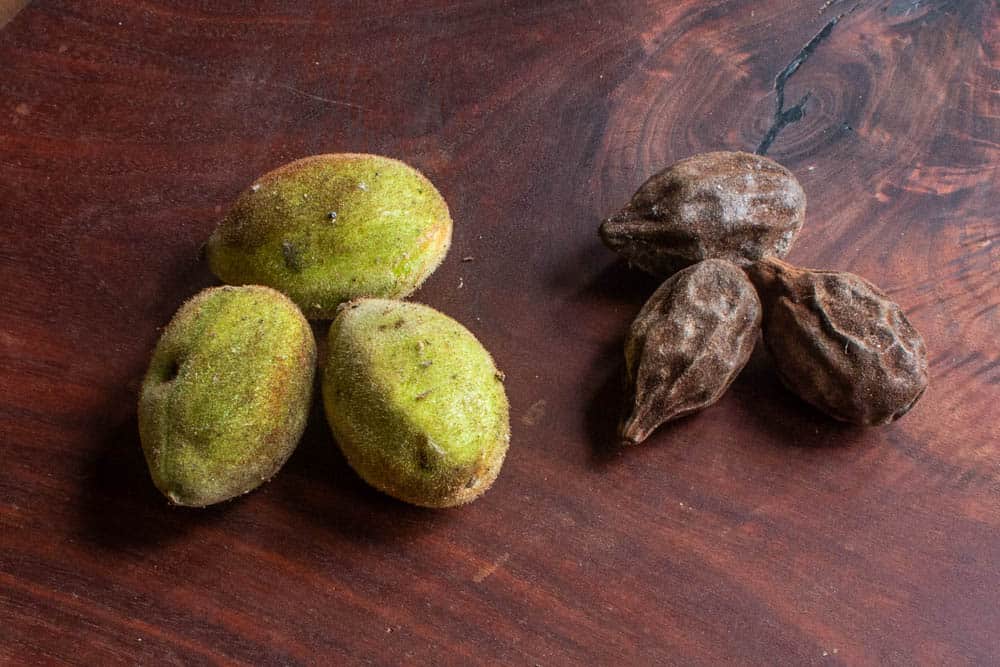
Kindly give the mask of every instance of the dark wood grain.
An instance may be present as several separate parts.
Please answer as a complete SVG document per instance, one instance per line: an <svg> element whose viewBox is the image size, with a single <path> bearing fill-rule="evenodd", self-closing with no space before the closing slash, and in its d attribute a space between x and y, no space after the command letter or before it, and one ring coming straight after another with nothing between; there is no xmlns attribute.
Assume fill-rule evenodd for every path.
<svg viewBox="0 0 1000 667"><path fill-rule="evenodd" d="M774 1L385 1L35 0L0 31L0 663L510 664L988 664L1000 661L1000 353L1000 223L1000 10L989 0ZM225 207L255 175L303 154L351 150L399 156L425 171L449 199L456 222L453 250L417 297L464 322L483 340L507 374L515 437L495 489L469 508L435 512L404 506L365 487L339 456L317 409L298 451L273 483L239 501L200 512L171 509L150 485L138 445L135 394L160 328L184 299L213 282L198 252ZM624 202L647 175L675 160L706 149L759 149L797 172L809 196L808 219L790 259L802 265L854 271L882 286L905 307L931 348L932 386L915 409L895 425L866 431L833 423L784 392L760 351L719 405L660 430L645 446L621 452L608 448L619 411L623 334L656 283L623 267L597 240L597 223Z"/></svg>

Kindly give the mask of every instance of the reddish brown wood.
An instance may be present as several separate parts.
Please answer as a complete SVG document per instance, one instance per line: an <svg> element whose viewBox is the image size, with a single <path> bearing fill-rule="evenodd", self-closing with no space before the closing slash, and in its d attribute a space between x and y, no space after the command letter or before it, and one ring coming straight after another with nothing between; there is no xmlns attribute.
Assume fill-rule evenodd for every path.
<svg viewBox="0 0 1000 667"><path fill-rule="evenodd" d="M1000 153L1000 9L982 0L639 1L383 1L35 0L0 33L0 663L113 663L644 664L986 664L1000 661L1000 460L997 449ZM338 150L378 152L406 159L425 171L448 197L456 222L453 252L417 297L468 324L506 370L515 431L509 459L494 489L469 508L436 512L404 506L368 489L345 467L317 410L296 454L272 484L236 502L199 512L168 508L147 479L134 422L136 390L160 328L183 300L213 281L198 253L224 208L255 175L298 156ZM767 153L799 174L810 200L807 222L790 258L798 264L860 272L904 305L932 351L932 385L920 404L896 425L863 431L835 424L787 395L759 353L719 405L661 430L643 447L619 453L607 447L618 416L623 333L656 282L626 270L598 241L596 227L652 172L695 151L758 148L774 127ZM781 71L784 103L776 115L776 79Z"/></svg>

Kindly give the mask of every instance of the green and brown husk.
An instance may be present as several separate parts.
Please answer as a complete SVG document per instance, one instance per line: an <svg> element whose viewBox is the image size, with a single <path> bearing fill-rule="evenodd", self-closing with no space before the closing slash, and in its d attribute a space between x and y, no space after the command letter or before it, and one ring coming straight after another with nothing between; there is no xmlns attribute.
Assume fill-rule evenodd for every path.
<svg viewBox="0 0 1000 667"><path fill-rule="evenodd" d="M383 299L362 299L345 304L331 326L322 386L326 414L335 439L354 470L371 485L400 500L427 507L447 507L470 502L486 491L497 477L507 450L510 435L508 403L500 374L491 357L474 336L459 323L427 306Z"/></svg>
<svg viewBox="0 0 1000 667"><path fill-rule="evenodd" d="M332 318L339 304L357 297L403 298L413 292L439 265L451 244L452 223L446 202L431 182L415 169L400 161L376 155L343 153L312 156L289 163L260 177L238 197L232 208L207 243L206 251L211 270L223 281L230 284L262 284L279 290L291 298L309 318Z"/></svg>
<svg viewBox="0 0 1000 667"><path fill-rule="evenodd" d="M274 476L295 449L305 426L312 391L316 352L312 331L298 308L283 295L264 286L208 288L180 307L158 341L141 389L138 410L141 441L153 482L174 505L205 506L247 493Z"/></svg>

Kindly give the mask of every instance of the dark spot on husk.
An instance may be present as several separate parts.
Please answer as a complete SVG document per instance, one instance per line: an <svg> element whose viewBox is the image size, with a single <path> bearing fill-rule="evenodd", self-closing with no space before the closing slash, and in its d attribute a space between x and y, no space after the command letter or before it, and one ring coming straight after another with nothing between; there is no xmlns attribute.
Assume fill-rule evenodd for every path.
<svg viewBox="0 0 1000 667"><path fill-rule="evenodd" d="M162 381L165 383L169 383L176 379L179 374L180 364L178 360L174 359L169 364L165 370Z"/></svg>
<svg viewBox="0 0 1000 667"><path fill-rule="evenodd" d="M288 269L295 272L300 272L303 268L301 252L297 246L290 241L287 240L282 242L282 252L285 264Z"/></svg>
<svg viewBox="0 0 1000 667"><path fill-rule="evenodd" d="M434 468L428 451L422 447L418 451L418 465L420 469L428 471Z"/></svg>
<svg viewBox="0 0 1000 667"><path fill-rule="evenodd" d="M420 469L427 471L434 470L442 459L444 452L440 450L430 437L425 434L422 434L417 449L417 462Z"/></svg>

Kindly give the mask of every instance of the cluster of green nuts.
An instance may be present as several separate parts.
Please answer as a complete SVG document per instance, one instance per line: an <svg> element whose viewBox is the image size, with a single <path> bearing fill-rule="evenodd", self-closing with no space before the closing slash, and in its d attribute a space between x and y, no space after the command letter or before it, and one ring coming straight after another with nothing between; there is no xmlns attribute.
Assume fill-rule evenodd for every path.
<svg viewBox="0 0 1000 667"><path fill-rule="evenodd" d="M628 389L627 416L619 427L623 442L634 444L644 441L659 425L710 406L720 398L746 364L760 334L783 383L799 397L834 418L859 425L887 424L907 413L925 392L928 381L927 352L922 338L897 305L875 286L855 274L797 268L783 261L804 221L806 197L799 183L787 169L763 156L737 152L712 152L684 159L648 179L623 209L603 222L599 231L604 242L632 264L666 279L643 307L630 329L625 348Z"/></svg>
<svg viewBox="0 0 1000 667"><path fill-rule="evenodd" d="M424 507L447 507L470 502L486 491L499 474L510 440L509 409L502 374L474 335L456 321L427 306L403 301L442 263L451 242L452 220L445 200L426 177L401 161L373 155L331 154L301 159L263 175L241 194L205 246L209 265L226 286L206 289L184 304L166 327L156 347L140 392L138 413L141 442L154 484L174 505L205 506L248 493L275 475L294 451L307 423L317 363L317 348L308 319L332 319L320 382L328 424L349 465L368 483L395 498Z"/></svg>

